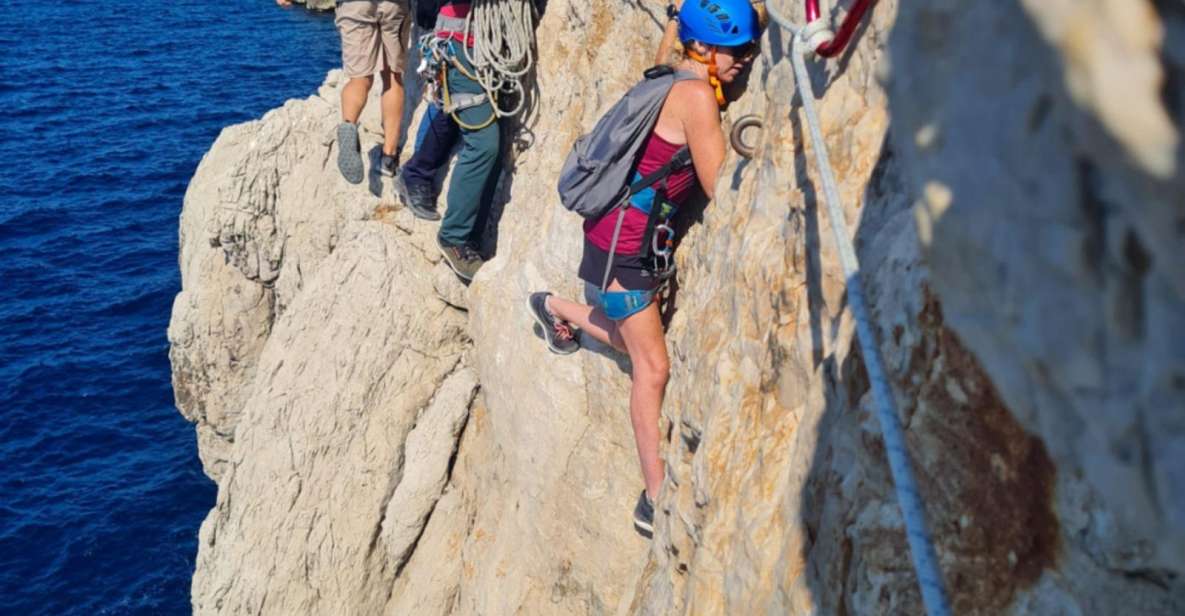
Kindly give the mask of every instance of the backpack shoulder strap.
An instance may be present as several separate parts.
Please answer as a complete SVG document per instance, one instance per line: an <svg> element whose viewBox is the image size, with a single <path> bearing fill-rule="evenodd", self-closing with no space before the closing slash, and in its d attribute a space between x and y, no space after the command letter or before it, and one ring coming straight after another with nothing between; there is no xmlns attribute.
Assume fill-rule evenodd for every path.
<svg viewBox="0 0 1185 616"><path fill-rule="evenodd" d="M645 70L643 74L646 79L652 79L672 74L677 72L672 66L665 64L659 64Z"/></svg>
<svg viewBox="0 0 1185 616"><path fill-rule="evenodd" d="M632 196L661 181L676 171L690 164L691 158L689 146L683 145L671 158L668 162L658 169L630 185L627 196Z"/></svg>

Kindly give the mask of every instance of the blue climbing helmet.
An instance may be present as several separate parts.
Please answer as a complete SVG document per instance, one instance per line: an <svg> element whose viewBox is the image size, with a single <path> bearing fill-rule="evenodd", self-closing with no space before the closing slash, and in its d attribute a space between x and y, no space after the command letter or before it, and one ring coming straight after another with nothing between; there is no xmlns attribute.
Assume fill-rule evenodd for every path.
<svg viewBox="0 0 1185 616"><path fill-rule="evenodd" d="M736 46L751 42L759 36L759 27L757 15L749 0L684 0L679 13L679 38L683 42L694 40L707 45Z"/></svg>

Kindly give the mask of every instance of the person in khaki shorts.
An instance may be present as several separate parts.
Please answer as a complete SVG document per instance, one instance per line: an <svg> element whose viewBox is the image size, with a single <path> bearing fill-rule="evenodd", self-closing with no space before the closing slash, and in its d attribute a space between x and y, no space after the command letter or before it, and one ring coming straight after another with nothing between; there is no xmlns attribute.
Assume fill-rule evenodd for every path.
<svg viewBox="0 0 1185 616"><path fill-rule="evenodd" d="M397 145L401 128L404 94L403 73L411 24L409 0L337 0L335 22L341 38L343 66L348 82L342 91L341 100L342 123L338 127L338 166L344 178L351 183L362 183L364 173L357 123L364 106L376 72L380 73L382 81L381 112L384 140L379 168L381 175L394 176L398 167ZM282 7L290 7L293 0L275 0Z"/></svg>

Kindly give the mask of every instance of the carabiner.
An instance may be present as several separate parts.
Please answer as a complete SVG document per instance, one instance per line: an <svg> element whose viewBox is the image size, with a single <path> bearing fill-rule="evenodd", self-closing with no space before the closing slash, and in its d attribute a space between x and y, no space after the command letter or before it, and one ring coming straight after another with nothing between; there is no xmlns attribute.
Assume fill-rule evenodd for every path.
<svg viewBox="0 0 1185 616"><path fill-rule="evenodd" d="M657 224L654 228L651 240L652 244L651 248L654 255L669 258L673 250L673 244L674 230L668 224ZM660 232L665 232L667 236L665 240L660 240Z"/></svg>

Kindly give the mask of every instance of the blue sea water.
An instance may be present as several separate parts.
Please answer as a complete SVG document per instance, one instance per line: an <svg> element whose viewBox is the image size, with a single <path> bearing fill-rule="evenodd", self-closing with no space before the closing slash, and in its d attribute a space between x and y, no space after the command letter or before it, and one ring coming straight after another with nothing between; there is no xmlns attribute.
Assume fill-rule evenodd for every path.
<svg viewBox="0 0 1185 616"><path fill-rule="evenodd" d="M340 58L331 16L278 8L271 0L123 0L116 2L62 0L6 4L0 14L0 310L0 614L187 614L199 524L214 502L215 486L201 473L193 430L174 409L165 336L172 300L179 289L177 222L187 182L222 126L255 118L288 98L309 96Z"/></svg>

